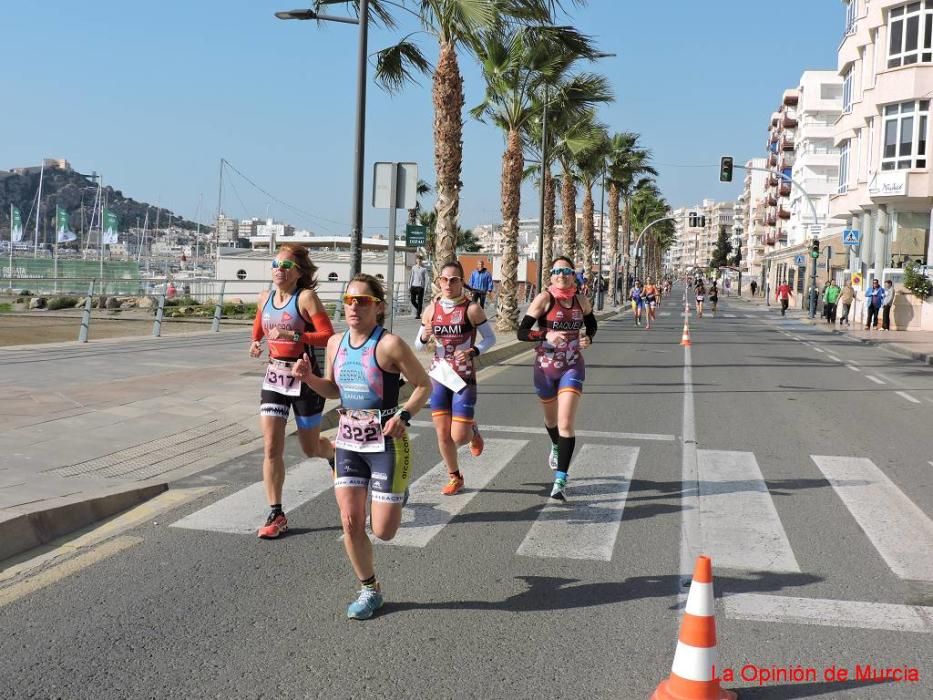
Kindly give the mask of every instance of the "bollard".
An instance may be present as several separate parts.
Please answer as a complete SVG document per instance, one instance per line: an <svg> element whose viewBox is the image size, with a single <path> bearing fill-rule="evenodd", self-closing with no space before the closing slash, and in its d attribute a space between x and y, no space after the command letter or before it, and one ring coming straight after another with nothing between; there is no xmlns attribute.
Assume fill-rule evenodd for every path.
<svg viewBox="0 0 933 700"><path fill-rule="evenodd" d="M86 343L88 339L89 326L91 315L92 297L94 284L95 280L92 279L90 283L83 313L81 325L79 332L78 342Z"/></svg>
<svg viewBox="0 0 933 700"><path fill-rule="evenodd" d="M162 295L160 297L152 333L153 337L160 337L161 331L161 327L163 316L167 290L167 285L163 289Z"/></svg>
<svg viewBox="0 0 933 700"><path fill-rule="evenodd" d="M221 286L219 299L215 307L212 328L212 332L219 332L220 324L226 280L223 280Z"/></svg>

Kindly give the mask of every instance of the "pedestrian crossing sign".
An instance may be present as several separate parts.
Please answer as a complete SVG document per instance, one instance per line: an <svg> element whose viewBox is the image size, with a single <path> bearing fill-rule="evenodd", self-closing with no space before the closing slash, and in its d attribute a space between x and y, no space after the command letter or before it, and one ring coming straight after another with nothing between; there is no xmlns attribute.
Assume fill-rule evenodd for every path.
<svg viewBox="0 0 933 700"><path fill-rule="evenodd" d="M842 231L843 244L847 246L854 246L859 244L860 240L860 230L851 229L853 230L847 229Z"/></svg>

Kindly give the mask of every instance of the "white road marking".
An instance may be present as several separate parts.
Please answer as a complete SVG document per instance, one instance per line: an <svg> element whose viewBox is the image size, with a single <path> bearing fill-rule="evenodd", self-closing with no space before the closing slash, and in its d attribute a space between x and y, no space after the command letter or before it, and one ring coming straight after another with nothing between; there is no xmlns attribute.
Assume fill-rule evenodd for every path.
<svg viewBox="0 0 933 700"><path fill-rule="evenodd" d="M933 607L853 601L817 599L763 594L744 593L724 596L723 602L727 617L734 619L855 628L933 634Z"/></svg>
<svg viewBox="0 0 933 700"><path fill-rule="evenodd" d="M827 357L831 360L835 362L842 362L840 358L832 354L827 353Z"/></svg>
<svg viewBox="0 0 933 700"><path fill-rule="evenodd" d="M692 577L695 560L703 550L700 529L697 451L695 409L692 380L692 356L691 347L687 345L684 349L682 435L682 470L680 572L680 582L689 581ZM678 607L683 608L686 603L688 589L682 586L678 592Z"/></svg>
<svg viewBox="0 0 933 700"><path fill-rule="evenodd" d="M744 317L747 319L754 319L757 317L751 314L744 314Z"/></svg>
<svg viewBox="0 0 933 700"><path fill-rule="evenodd" d="M659 313L659 316L664 317L668 317L672 315L670 311L663 311Z"/></svg>
<svg viewBox="0 0 933 700"><path fill-rule="evenodd" d="M465 489L455 496L443 496L440 491L449 479L445 463L441 461L411 485L409 501L403 512L401 526L393 541L378 543L401 546L424 547L523 449L528 445L528 440L494 439L486 438L484 452L478 457L469 456L466 445L461 450L462 470L465 480ZM547 452L541 447L541 458L543 462Z"/></svg>
<svg viewBox="0 0 933 700"><path fill-rule="evenodd" d="M886 383L882 380L874 376L870 375L865 375L867 379L877 384L882 385Z"/></svg>
<svg viewBox="0 0 933 700"><path fill-rule="evenodd" d="M846 366L851 370L857 372L861 372L860 368L857 367L851 364L847 364Z"/></svg>
<svg viewBox="0 0 933 700"><path fill-rule="evenodd" d="M743 570L799 573L800 569L755 457L752 452L730 451L698 450L698 470L700 521L704 550L719 567Z"/></svg>
<svg viewBox="0 0 933 700"><path fill-rule="evenodd" d="M816 352L821 353L825 353L825 350L815 346L813 346L813 348Z"/></svg>
<svg viewBox="0 0 933 700"><path fill-rule="evenodd" d="M723 317L728 318L737 318L739 317L735 314L724 313L723 316Z"/></svg>
<svg viewBox="0 0 933 700"><path fill-rule="evenodd" d="M576 430L574 434L578 437L603 438L625 440L641 440L670 442L675 440L675 436L666 434L637 433L581 430ZM544 435L547 431L542 427L536 426L531 427L515 426L491 425L480 423L479 426L483 433L496 433L496 432L540 435ZM414 427L434 429L433 422L415 420L410 423Z"/></svg>
<svg viewBox="0 0 933 700"><path fill-rule="evenodd" d="M914 580L933 581L933 521L912 501L869 459L849 457L811 456L883 559L899 578Z"/></svg>
<svg viewBox="0 0 933 700"><path fill-rule="evenodd" d="M638 454L640 448L588 444L583 446L579 454L572 462L566 504L549 499L517 550L518 555L534 557L547 557L607 561L611 560Z"/></svg>
<svg viewBox="0 0 933 700"><path fill-rule="evenodd" d="M921 402L917 399L911 395L903 391L896 391L895 393L911 403L920 404Z"/></svg>
<svg viewBox="0 0 933 700"><path fill-rule="evenodd" d="M255 534L268 510L266 500L264 483L258 481L220 500L173 523L172 527L238 534ZM316 458L302 461L287 471L282 496L282 501L286 514L333 487L333 476L328 464L324 459Z"/></svg>

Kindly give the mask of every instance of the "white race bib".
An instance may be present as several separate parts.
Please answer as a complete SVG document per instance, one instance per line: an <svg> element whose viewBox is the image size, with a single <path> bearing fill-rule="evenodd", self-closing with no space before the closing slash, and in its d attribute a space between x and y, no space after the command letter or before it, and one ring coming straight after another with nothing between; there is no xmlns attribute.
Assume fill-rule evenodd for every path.
<svg viewBox="0 0 933 700"><path fill-rule="evenodd" d="M276 360L272 360L267 366L262 386L262 389L282 394L288 396L296 397L300 395L302 382L291 374L291 370L295 363Z"/></svg>
<svg viewBox="0 0 933 700"><path fill-rule="evenodd" d="M380 418L382 413L378 410L356 409L341 410L335 443L335 447L349 451L369 453L374 452L383 452L385 448L385 441Z"/></svg>

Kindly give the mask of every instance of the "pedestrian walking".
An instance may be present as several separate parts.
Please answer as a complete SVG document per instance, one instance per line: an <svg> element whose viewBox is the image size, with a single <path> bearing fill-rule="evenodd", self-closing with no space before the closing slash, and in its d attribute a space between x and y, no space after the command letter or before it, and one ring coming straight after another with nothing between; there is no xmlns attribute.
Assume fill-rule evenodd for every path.
<svg viewBox="0 0 933 700"><path fill-rule="evenodd" d="M751 294L753 297L756 296L758 286L756 280L751 280L750 285Z"/></svg>
<svg viewBox="0 0 933 700"><path fill-rule="evenodd" d="M566 500L565 493L571 460L575 447L575 422L585 379L585 366L582 351L590 345L598 328L590 300L575 291L575 273L570 259L562 256L553 260L550 272L550 284L547 290L536 296L521 322L517 335L519 340L537 343L533 377L534 385L543 410L545 426L551 442L548 464L556 473L550 497L561 501Z"/></svg>
<svg viewBox="0 0 933 700"><path fill-rule="evenodd" d="M793 294L789 285L786 281L783 281L776 291L776 299L780 301L781 305L781 315L784 317L789 306L789 301Z"/></svg>
<svg viewBox="0 0 933 700"><path fill-rule="evenodd" d="M263 480L270 511L265 523L256 533L262 539L275 539L288 530L288 523L283 507L285 430L290 410L294 410L299 442L304 453L309 457L321 457L333 462L333 448L328 440L320 437L324 398L307 385L294 379L291 374L294 364L308 354L308 346L325 347L334 332L331 322L316 292L316 267L310 259L307 247L287 242L280 247L272 263L272 280L274 289L260 294L249 353L251 357L261 357L263 339L267 341L269 360L263 378L260 399L260 426L264 441ZM311 352L309 371L320 375L321 371Z"/></svg>
<svg viewBox="0 0 933 700"><path fill-rule="evenodd" d="M891 280L887 280L885 283L882 304L882 330L886 331L890 331L890 321L891 313L895 297L895 291Z"/></svg>
<svg viewBox="0 0 933 700"><path fill-rule="evenodd" d="M838 302L842 290L830 279L824 292L824 310L827 323L835 326Z"/></svg>
<svg viewBox="0 0 933 700"><path fill-rule="evenodd" d="M313 374L307 354L293 369L293 374L324 397L341 399L336 445L335 495L341 515L345 550L361 586L357 599L346 608L349 619L369 619L383 604L383 593L375 572L373 547L366 530L367 501L369 503L371 532L377 538L386 542L393 539L399 528L412 470L410 444L406 430L412 418L428 401L431 386L427 374L412 350L402 339L383 329L386 293L379 280L367 274L358 274L351 281L342 298L348 330L332 337L327 346L325 377ZM414 389L400 411L398 405L401 374Z"/></svg>
<svg viewBox="0 0 933 700"><path fill-rule="evenodd" d="M881 287L878 278L872 280L871 287L865 293L865 298L867 309L867 317L864 330L877 330L878 326L878 318L883 302L885 292Z"/></svg>
<svg viewBox="0 0 933 700"><path fill-rule="evenodd" d="M855 291L848 279L841 292L838 303L841 305L841 309L837 314L840 326L844 325L849 326L849 313L855 298Z"/></svg>
<svg viewBox="0 0 933 700"><path fill-rule="evenodd" d="M425 308L415 342L415 349L419 350L428 345L433 346L430 407L437 436L439 450L447 468L449 479L441 494L451 496L460 492L464 486L464 479L458 463L458 448L469 443L471 454L476 458L483 452L484 442L474 417L477 400L477 388L474 358L492 347L496 340L494 331L479 303L464 296L463 269L458 260L445 263L437 280L442 294ZM444 380L448 368L455 376ZM477 332L482 337L476 342Z"/></svg>
<svg viewBox="0 0 933 700"><path fill-rule="evenodd" d="M418 255L415 265L411 269L409 280L409 287L410 297L413 308L413 315L416 319L421 315L423 306L424 292L427 285L428 277L428 270L423 265L423 259Z"/></svg>
<svg viewBox="0 0 933 700"><path fill-rule="evenodd" d="M476 268L471 274L468 285L473 294L473 300L477 302L481 308L485 308L486 295L493 291L493 279L491 274L486 268L484 259L480 259L477 263Z"/></svg>

